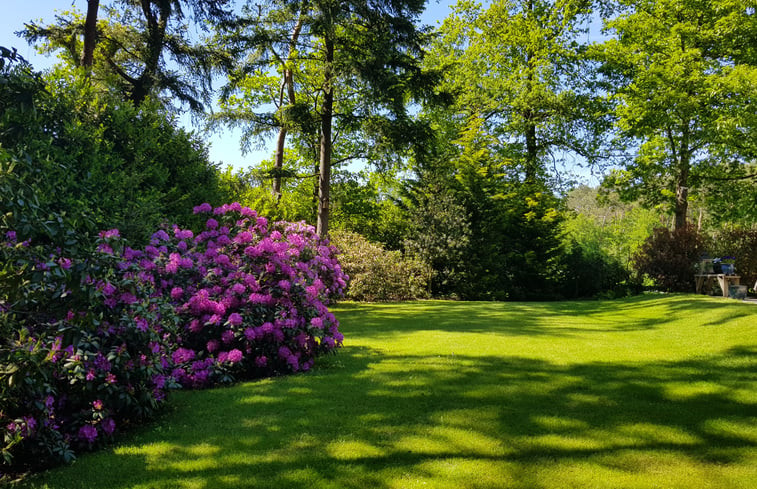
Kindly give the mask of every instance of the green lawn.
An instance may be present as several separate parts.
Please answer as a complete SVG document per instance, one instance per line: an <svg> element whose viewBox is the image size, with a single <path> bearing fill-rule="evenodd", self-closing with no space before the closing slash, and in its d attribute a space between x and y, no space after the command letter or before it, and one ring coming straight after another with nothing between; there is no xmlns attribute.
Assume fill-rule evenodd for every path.
<svg viewBox="0 0 757 489"><path fill-rule="evenodd" d="M242 384L235 387L175 394L172 410L160 421L125 439L114 448L80 458L74 465L32 478L28 487L67 488L357 488L524 488L757 488L757 306L718 298L653 295L618 301L539 303L465 303L436 301L399 304L343 304L336 308L346 338L345 348L308 374Z"/></svg>

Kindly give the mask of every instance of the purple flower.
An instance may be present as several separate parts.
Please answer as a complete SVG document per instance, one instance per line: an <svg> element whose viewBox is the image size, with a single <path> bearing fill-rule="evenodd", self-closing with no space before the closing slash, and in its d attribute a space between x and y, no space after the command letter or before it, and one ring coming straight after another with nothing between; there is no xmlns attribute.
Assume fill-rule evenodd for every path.
<svg viewBox="0 0 757 489"><path fill-rule="evenodd" d="M205 213L211 212L213 210L211 205L208 203L204 203L202 204L194 207L193 210L194 214Z"/></svg>
<svg viewBox="0 0 757 489"><path fill-rule="evenodd" d="M207 352L211 353L217 350L219 346L219 342L216 340L211 340L207 342L206 346Z"/></svg>
<svg viewBox="0 0 757 489"><path fill-rule="evenodd" d="M182 288L180 287L175 287L171 289L170 295L174 300L178 300L182 297L184 292Z"/></svg>
<svg viewBox="0 0 757 489"><path fill-rule="evenodd" d="M112 230L102 231L99 233L99 237L102 239L116 238L120 236L120 233L118 229L110 229Z"/></svg>
<svg viewBox="0 0 757 489"><path fill-rule="evenodd" d="M323 327L323 322L322 318L318 317L315 317L310 320L310 324L314 327L320 329L324 328Z"/></svg>
<svg viewBox="0 0 757 489"><path fill-rule="evenodd" d="M237 326L241 324L242 324L243 320L242 316L238 313L234 313L230 314L228 318L228 322L233 326Z"/></svg>
<svg viewBox="0 0 757 489"><path fill-rule="evenodd" d="M192 350L183 348L179 348L172 354L172 358L175 364L179 364L191 361L195 358L195 352Z"/></svg>
<svg viewBox="0 0 757 489"><path fill-rule="evenodd" d="M72 261L71 260L67 258L61 257L58 261L60 267L66 270L70 269L72 265Z"/></svg>
<svg viewBox="0 0 757 489"><path fill-rule="evenodd" d="M260 356L256 358L255 362L256 366L262 368L266 366L268 360L266 356Z"/></svg>
<svg viewBox="0 0 757 489"><path fill-rule="evenodd" d="M234 339L234 332L230 330L227 330L222 333L221 338L223 342L227 344L232 342Z"/></svg>
<svg viewBox="0 0 757 489"><path fill-rule="evenodd" d="M244 334L245 336L248 341L252 341L256 339L257 335L254 328L249 328L245 329Z"/></svg>
<svg viewBox="0 0 757 489"><path fill-rule="evenodd" d="M117 290L116 287L109 283L105 283L103 287L102 288L102 292L106 297L110 296Z"/></svg>
<svg viewBox="0 0 757 489"><path fill-rule="evenodd" d="M116 425L114 420L111 418L106 418L101 424L103 430L106 434L111 435L115 430Z"/></svg>
<svg viewBox="0 0 757 489"><path fill-rule="evenodd" d="M10 231L6 232L6 239L11 242L15 242L17 239L17 233L14 231Z"/></svg>
<svg viewBox="0 0 757 489"><path fill-rule="evenodd" d="M209 218L206 223L206 225L207 229L211 229L212 230L217 229L219 225L218 221L212 218Z"/></svg>
<svg viewBox="0 0 757 489"><path fill-rule="evenodd" d="M87 424L81 427L78 432L78 439L85 441L90 444L94 442L97 437L98 433L96 427Z"/></svg>

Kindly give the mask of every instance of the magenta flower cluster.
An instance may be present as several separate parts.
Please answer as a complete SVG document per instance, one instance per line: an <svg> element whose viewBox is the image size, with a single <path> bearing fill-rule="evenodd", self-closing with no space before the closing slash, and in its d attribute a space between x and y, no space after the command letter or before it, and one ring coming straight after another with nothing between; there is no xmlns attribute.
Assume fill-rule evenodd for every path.
<svg viewBox="0 0 757 489"><path fill-rule="evenodd" d="M15 331L1 340L0 363L13 366L14 382L0 388L0 432L3 436L4 466L24 466L72 459L74 450L89 448L111 438L122 427L148 417L163 403L170 388L203 388L220 382L310 370L318 356L332 351L344 341L328 304L343 294L347 279L337 261L336 250L304 223L270 222L237 203L214 208L207 204L196 207L194 213L205 216L205 226L195 231L174 227L158 231L143 249L128 248L115 229L100 233L95 253L72 256L24 241L19 243L13 230L0 235L0 255L14 266L17 277L27 277L25 289L0 282L0 324L15 324Z"/></svg>
<svg viewBox="0 0 757 489"><path fill-rule="evenodd" d="M318 355L331 351L343 342L336 318L327 308L330 300L343 294L347 278L342 272L336 256L336 250L318 237L312 227L303 223L269 222L254 211L235 203L216 208L204 204L194 209L196 214L207 214L206 227L198 233L176 227L156 233L143 255L132 258L154 274L154 281L174 304L181 326L177 341L180 346L173 354L172 378L186 386L199 387L241 376L246 378L309 370Z"/></svg>

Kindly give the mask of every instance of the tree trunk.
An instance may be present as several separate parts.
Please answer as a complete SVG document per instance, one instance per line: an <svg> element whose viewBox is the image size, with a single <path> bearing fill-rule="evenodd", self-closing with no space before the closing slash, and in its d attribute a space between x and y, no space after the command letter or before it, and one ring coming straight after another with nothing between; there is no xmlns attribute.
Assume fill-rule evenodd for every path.
<svg viewBox="0 0 757 489"><path fill-rule="evenodd" d="M534 183L536 180L538 168L538 151L536 131L536 127L532 120L533 116L532 111L527 111L526 116L527 118L525 135L527 152L526 157L525 180L528 183Z"/></svg>
<svg viewBox="0 0 757 489"><path fill-rule="evenodd" d="M689 180L691 157L689 146L689 134L688 123L686 123L682 131L678 154L678 177L676 183L676 197L674 214L675 216L675 230L684 229L687 225Z"/></svg>
<svg viewBox="0 0 757 489"><path fill-rule="evenodd" d="M330 184L332 141L333 95L333 71L334 49L333 39L328 37L325 39L326 63L321 120L321 131L319 177L319 191L317 225L317 234L321 237L327 237L329 229L330 205Z"/></svg>
<svg viewBox="0 0 757 489"><path fill-rule="evenodd" d="M688 179L690 170L689 163L689 156L682 152L681 157L682 160L680 166L679 173L676 185L675 220L675 229L677 230L685 228L687 224L688 202Z"/></svg>
<svg viewBox="0 0 757 489"><path fill-rule="evenodd" d="M170 4L161 2L158 6L159 13L157 18L153 12L150 0L141 0L142 11L146 21L148 34L147 56L144 61L145 65L142 73L133 85L130 98L135 105L139 106L152 91L156 83L160 62L161 55L165 44L165 35L169 18L171 14L171 8Z"/></svg>
<svg viewBox="0 0 757 489"><path fill-rule="evenodd" d="M88 0L88 5L84 29L83 49L80 61L80 65L86 68L89 73L93 64L94 52L96 42L97 28L97 21L99 6L99 0Z"/></svg>
<svg viewBox="0 0 757 489"><path fill-rule="evenodd" d="M273 194L277 199L281 197L282 178L281 176L283 168L285 142L287 133L287 129L285 121L281 121L281 125L277 139L276 149L274 163ZM279 107L283 106L283 94L284 88L286 88L288 99L287 101L289 105L295 104L295 100L296 94L294 90L293 75L293 70L289 67L285 66L283 72L283 77ZM290 64L296 49L296 44L300 34L303 24L302 15L301 13L293 30L289 46L287 59Z"/></svg>

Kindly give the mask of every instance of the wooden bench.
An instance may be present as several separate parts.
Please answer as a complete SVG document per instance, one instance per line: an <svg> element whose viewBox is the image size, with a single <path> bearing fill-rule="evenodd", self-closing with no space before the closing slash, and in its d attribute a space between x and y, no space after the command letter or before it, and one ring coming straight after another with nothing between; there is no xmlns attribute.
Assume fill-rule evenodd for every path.
<svg viewBox="0 0 757 489"><path fill-rule="evenodd" d="M729 297L729 285L740 285L740 275L710 274L697 274L695 277L695 289L697 294L702 293L703 289L708 290L716 279L722 291L723 297Z"/></svg>

